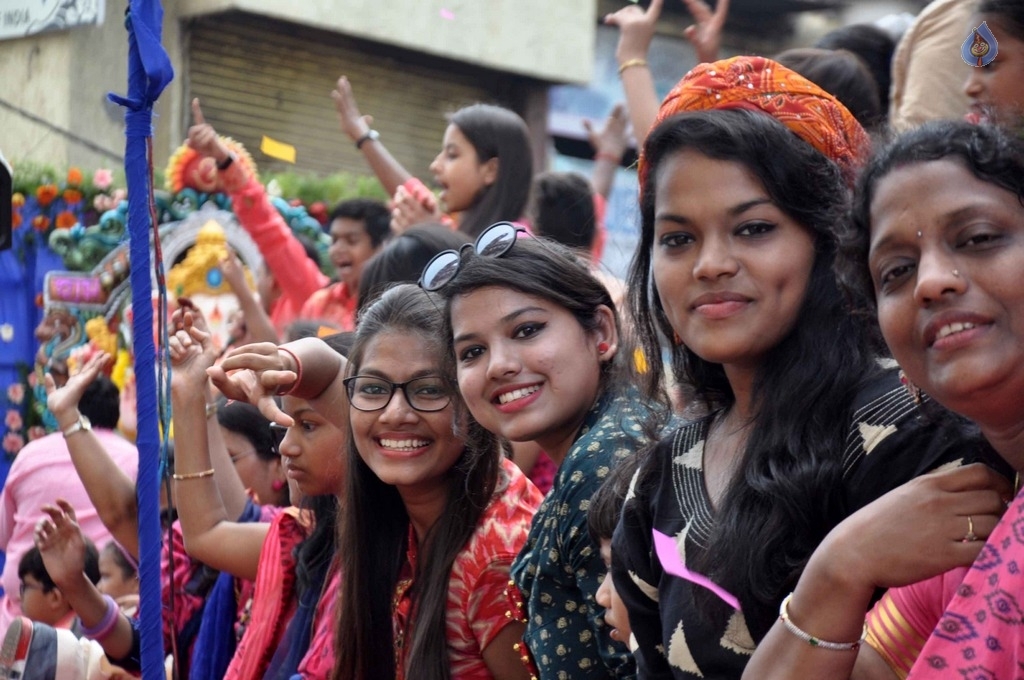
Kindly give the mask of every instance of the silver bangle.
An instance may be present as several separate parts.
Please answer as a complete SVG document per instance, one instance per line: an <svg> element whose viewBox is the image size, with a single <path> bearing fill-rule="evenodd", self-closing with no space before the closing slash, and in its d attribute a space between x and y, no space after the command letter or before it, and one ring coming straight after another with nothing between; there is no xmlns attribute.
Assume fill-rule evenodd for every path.
<svg viewBox="0 0 1024 680"><path fill-rule="evenodd" d="M792 622L789 615L788 608L794 593L790 593L781 603L779 611L779 617L787 629L794 635L812 646L833 651L857 651L865 639L867 632L867 628L865 623L861 638L854 642L845 643L826 641L811 635L798 627Z"/></svg>

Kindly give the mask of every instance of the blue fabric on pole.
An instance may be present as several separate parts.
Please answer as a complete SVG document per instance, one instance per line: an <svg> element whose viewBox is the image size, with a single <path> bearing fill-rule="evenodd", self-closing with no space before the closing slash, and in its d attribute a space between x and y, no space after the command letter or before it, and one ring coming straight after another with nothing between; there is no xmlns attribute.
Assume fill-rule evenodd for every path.
<svg viewBox="0 0 1024 680"><path fill-rule="evenodd" d="M136 364L139 466L137 486L139 529L140 624L142 676L144 680L164 679L161 597L159 499L160 450L157 407L156 350L153 338L153 318L150 271L150 235L153 228L150 209L151 173L147 138L152 134L152 106L173 77L173 69L161 43L163 11L159 0L130 0L126 27L128 31L128 80L126 97L108 95L111 100L126 108L126 137L125 170L129 197L128 216L129 248L131 267L130 281L132 292L134 349Z"/></svg>

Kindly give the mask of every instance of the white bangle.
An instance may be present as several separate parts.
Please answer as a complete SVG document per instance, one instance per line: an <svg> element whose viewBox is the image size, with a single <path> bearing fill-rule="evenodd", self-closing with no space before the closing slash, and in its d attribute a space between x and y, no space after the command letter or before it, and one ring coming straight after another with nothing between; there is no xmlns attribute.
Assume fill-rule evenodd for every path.
<svg viewBox="0 0 1024 680"><path fill-rule="evenodd" d="M861 638L854 642L846 643L834 642L826 641L811 635L798 627L792 622L789 616L788 607L793 595L791 592L782 602L780 606L779 613L780 620L784 623L785 627L794 635L812 646L833 651L857 651L865 639L867 632L867 628L865 623Z"/></svg>

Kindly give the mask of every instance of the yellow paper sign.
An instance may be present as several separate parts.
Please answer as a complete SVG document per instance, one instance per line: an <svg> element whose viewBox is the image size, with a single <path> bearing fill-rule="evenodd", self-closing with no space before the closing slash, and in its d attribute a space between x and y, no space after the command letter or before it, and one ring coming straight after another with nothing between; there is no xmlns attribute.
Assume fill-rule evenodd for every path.
<svg viewBox="0 0 1024 680"><path fill-rule="evenodd" d="M264 135L262 138L260 149L265 155L293 164L296 162L296 150L294 146L273 139Z"/></svg>

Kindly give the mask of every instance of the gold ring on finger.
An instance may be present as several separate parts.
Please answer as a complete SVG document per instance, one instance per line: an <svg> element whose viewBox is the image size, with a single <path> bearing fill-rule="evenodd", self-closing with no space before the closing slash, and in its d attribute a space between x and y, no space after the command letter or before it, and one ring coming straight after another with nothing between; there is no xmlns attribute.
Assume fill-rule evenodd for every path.
<svg viewBox="0 0 1024 680"><path fill-rule="evenodd" d="M979 540L979 538L974 531L973 520L969 514L967 517L968 526L968 530L962 539L962 542L966 543L973 542Z"/></svg>

